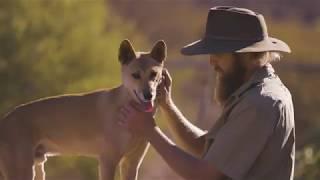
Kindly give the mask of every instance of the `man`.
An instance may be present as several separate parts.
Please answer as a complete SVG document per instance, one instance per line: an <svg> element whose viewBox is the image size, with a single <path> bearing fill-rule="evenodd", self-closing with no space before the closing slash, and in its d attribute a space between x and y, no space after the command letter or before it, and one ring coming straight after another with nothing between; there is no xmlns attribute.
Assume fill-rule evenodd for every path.
<svg viewBox="0 0 320 180"><path fill-rule="evenodd" d="M295 149L294 117L292 101L290 93L275 73L270 63L275 60L279 59L279 52L290 52L289 48L284 42L268 36L266 25L263 16L250 10L232 7L215 7L209 10L206 31L204 38L184 47L181 53L188 55L206 54L210 55L210 63L217 73L217 83L215 89L215 98L223 108L223 112L215 125L207 132L200 129L190 123L182 114L175 105L171 97L171 79L168 71L164 72L164 79L159 88L159 97L160 105L168 117L168 125L175 138L179 141L186 151L179 148L157 127L151 114L142 112L138 104L132 103L122 109L119 119L119 123L133 133L146 137L172 169L185 179L196 180L215 180L219 179L248 180L289 180L293 179Z"/></svg>

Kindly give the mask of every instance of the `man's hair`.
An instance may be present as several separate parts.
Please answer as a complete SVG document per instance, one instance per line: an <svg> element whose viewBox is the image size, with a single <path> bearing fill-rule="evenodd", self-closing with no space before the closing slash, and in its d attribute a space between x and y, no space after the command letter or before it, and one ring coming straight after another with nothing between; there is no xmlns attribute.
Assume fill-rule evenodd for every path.
<svg viewBox="0 0 320 180"><path fill-rule="evenodd" d="M279 52L273 51L268 51L264 52L255 52L237 53L232 54L234 55L236 59L249 59L253 61L258 61L258 63L263 64L271 63L273 62L280 61L281 57L281 54Z"/></svg>

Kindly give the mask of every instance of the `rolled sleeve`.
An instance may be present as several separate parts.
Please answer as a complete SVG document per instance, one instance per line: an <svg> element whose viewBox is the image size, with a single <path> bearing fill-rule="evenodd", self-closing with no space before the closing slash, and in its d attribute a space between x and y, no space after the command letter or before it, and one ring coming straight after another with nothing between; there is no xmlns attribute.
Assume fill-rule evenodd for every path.
<svg viewBox="0 0 320 180"><path fill-rule="evenodd" d="M276 103L264 103L257 104L255 103L247 103L236 106L239 107L231 112L224 125L219 129L214 138L214 142L209 148L203 159L213 163L221 172L222 172L227 176L235 180L242 179L252 166L259 155L262 151L273 131L276 122L280 113Z"/></svg>

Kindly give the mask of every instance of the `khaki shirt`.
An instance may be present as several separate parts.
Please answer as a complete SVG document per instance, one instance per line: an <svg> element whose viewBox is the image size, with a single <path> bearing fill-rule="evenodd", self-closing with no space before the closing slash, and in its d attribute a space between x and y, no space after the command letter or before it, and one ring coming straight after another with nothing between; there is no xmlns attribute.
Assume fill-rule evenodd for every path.
<svg viewBox="0 0 320 180"><path fill-rule="evenodd" d="M277 75L275 75L272 66L269 64L256 71L249 81L244 84L234 93L230 96L225 105L222 113L216 124L212 128L206 135L206 146L203 158L208 161L212 162L220 171L231 179L236 180L292 180L294 169L295 145L294 113L291 95L287 88L283 84Z"/></svg>

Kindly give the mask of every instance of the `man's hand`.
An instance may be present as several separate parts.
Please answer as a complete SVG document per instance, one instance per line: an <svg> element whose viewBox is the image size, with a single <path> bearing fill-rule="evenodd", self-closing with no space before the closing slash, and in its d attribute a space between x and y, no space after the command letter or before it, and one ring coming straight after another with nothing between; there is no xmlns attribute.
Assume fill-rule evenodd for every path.
<svg viewBox="0 0 320 180"><path fill-rule="evenodd" d="M172 79L167 69L164 68L162 74L162 80L160 84L158 85L157 90L157 99L160 105L160 106L164 106L172 102L171 95L172 83Z"/></svg>
<svg viewBox="0 0 320 180"><path fill-rule="evenodd" d="M153 117L153 113L151 112L145 112L143 111L143 107L139 104L133 101L130 102L130 103L121 108L120 113L119 111L118 121L119 125L120 125L125 128L130 132L135 135L141 136L147 138L148 138L151 132L155 127L156 126L155 121Z"/></svg>

